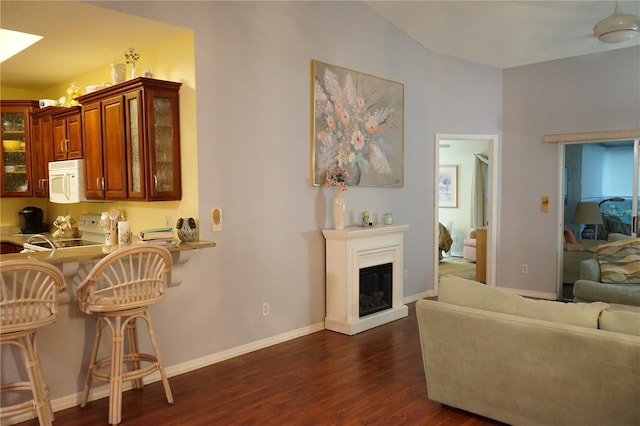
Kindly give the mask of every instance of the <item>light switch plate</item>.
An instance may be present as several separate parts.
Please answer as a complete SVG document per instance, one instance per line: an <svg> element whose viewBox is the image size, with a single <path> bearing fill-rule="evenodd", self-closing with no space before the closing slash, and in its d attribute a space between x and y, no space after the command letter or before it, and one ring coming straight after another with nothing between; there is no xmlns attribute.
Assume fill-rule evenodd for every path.
<svg viewBox="0 0 640 426"><path fill-rule="evenodd" d="M547 196L542 196L541 199L541 204L540 211L543 212L549 212L549 197Z"/></svg>
<svg viewBox="0 0 640 426"><path fill-rule="evenodd" d="M222 231L222 209L218 207L216 207L211 209L211 231L213 232L217 232Z"/></svg>

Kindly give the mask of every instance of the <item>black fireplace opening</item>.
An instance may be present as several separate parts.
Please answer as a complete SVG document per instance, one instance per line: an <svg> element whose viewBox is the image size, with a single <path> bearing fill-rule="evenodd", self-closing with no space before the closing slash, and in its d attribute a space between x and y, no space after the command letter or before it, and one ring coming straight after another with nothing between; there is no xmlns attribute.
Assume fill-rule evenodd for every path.
<svg viewBox="0 0 640 426"><path fill-rule="evenodd" d="M383 264L359 269L359 317L363 317L384 310L392 308L393 304L392 296L393 280L393 263Z"/></svg>

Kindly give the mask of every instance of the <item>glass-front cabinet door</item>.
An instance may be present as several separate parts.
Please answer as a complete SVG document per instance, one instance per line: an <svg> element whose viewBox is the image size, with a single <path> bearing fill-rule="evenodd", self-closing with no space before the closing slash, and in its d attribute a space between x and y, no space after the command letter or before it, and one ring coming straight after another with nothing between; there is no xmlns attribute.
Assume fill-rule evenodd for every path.
<svg viewBox="0 0 640 426"><path fill-rule="evenodd" d="M149 133L149 149L150 183L149 187L150 199L179 199L181 195L180 143L180 137L178 104L178 93L175 91L153 90L149 94L149 103L151 107Z"/></svg>
<svg viewBox="0 0 640 426"><path fill-rule="evenodd" d="M0 175L0 195L4 197L33 196L33 189L31 181L30 141L29 136L29 112L38 107L37 101L0 101L0 118L2 133L2 153L1 160L2 171Z"/></svg>
<svg viewBox="0 0 640 426"><path fill-rule="evenodd" d="M126 109L127 150L128 176L128 198L133 199L144 199L146 196L145 185L144 162L143 135L143 127L141 105L141 91L135 91L125 95Z"/></svg>

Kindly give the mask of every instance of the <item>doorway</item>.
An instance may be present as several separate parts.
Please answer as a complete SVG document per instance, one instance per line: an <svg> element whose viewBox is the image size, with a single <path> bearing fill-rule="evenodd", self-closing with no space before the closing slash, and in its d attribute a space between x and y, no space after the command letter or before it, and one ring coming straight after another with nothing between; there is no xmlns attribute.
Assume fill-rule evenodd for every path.
<svg viewBox="0 0 640 426"><path fill-rule="evenodd" d="M594 140L575 143L564 142L560 145L562 159L560 175L562 181L559 220L562 237L559 262L558 299L568 301L573 300L573 285L581 276L580 265L584 260L597 258L597 248L602 244L615 241L626 236L637 237L639 159L640 139L619 140Z"/></svg>
<svg viewBox="0 0 640 426"><path fill-rule="evenodd" d="M441 224L445 227L452 239L449 251L444 253L443 269L450 271L448 261L467 263L464 257L464 240L469 238L470 230L483 225L487 226L486 269L486 283L491 286L495 286L495 265L498 228L498 172L500 168L500 160L499 137L495 135L435 134L435 141L435 175L434 196L435 200L434 243L434 288L436 292L441 270L439 239ZM485 179L475 177L475 164L479 157L484 157L489 163ZM485 201L472 201L476 191L472 190L474 178L477 186L484 186ZM484 209L484 214L479 217L472 218L474 212ZM455 182L449 183L449 175ZM442 185L443 175L446 188Z"/></svg>

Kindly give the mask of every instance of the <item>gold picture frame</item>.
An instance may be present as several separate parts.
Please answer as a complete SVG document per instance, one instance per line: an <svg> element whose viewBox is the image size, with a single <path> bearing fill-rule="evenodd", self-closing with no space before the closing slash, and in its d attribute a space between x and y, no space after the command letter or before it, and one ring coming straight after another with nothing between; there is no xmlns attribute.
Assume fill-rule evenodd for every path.
<svg viewBox="0 0 640 426"><path fill-rule="evenodd" d="M438 191L438 206L441 208L458 208L458 165L441 165L439 168Z"/></svg>
<svg viewBox="0 0 640 426"><path fill-rule="evenodd" d="M312 60L312 103L311 170L311 181L314 186L324 185L327 171L334 165L345 169L348 178L345 184L349 186L404 187L404 84L342 67Z"/></svg>

